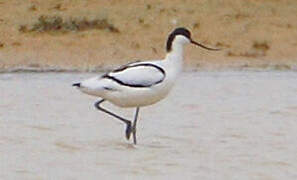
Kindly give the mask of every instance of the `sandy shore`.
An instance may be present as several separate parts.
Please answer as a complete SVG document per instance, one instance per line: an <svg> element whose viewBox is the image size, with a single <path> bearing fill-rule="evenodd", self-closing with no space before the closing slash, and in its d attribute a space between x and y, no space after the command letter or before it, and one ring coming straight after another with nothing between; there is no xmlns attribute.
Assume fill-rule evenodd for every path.
<svg viewBox="0 0 297 180"><path fill-rule="evenodd" d="M21 179L154 179L188 179L221 180L240 179L275 180L280 179L293 180L297 178L297 163L296 149L297 129L296 82L297 74L293 72L268 71L264 72L248 71L241 72L237 71L205 72L195 73L184 73L168 98L156 105L141 109L138 127L138 139L139 145L135 146L124 139L124 125L110 117L95 110L93 104L96 99L82 94L72 87L70 83L93 76L95 74L35 73L0 74L0 179L10 180ZM133 110L122 110L107 104L106 106L127 117L133 116Z"/></svg>
<svg viewBox="0 0 297 180"><path fill-rule="evenodd" d="M41 0L28 1L10 0L1 0L0 5L1 16L0 21L0 71L5 72L28 69L66 71L96 71L135 60L157 59L165 57L165 43L168 33L178 26L184 26L191 30L194 39L208 46L223 48L221 52L210 52L197 48L187 47L185 64L187 68L194 69L251 68L297 69L297 39L297 23L296 19L297 9L297 0L270 1L264 0L230 0L218 1L202 0L194 2L190 0L181 1L177 0L159 0L148 2L136 0L125 1L113 0L89 1L81 0L69 1L51 0L47 1Z"/></svg>

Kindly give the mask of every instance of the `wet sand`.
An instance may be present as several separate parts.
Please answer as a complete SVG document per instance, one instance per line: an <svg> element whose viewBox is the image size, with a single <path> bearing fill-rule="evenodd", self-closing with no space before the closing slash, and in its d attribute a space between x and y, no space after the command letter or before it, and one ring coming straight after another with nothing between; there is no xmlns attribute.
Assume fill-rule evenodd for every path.
<svg viewBox="0 0 297 180"><path fill-rule="evenodd" d="M140 119L138 125L138 145L134 146L124 138L124 125L103 113L98 112L93 106L96 98L82 94L75 89L71 87L72 82L95 75L86 73L30 73L0 74L0 179L144 179L190 179L217 180L245 179L252 180L297 179L297 95L297 73L285 71L231 71L209 72L185 72L168 98L158 104L140 110ZM122 110L111 105L104 105L127 117L132 117L133 109Z"/></svg>

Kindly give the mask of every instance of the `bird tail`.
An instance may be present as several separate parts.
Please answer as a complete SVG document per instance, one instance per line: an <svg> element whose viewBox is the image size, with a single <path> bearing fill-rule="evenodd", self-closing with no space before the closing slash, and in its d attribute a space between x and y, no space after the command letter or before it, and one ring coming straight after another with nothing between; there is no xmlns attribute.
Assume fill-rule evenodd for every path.
<svg viewBox="0 0 297 180"><path fill-rule="evenodd" d="M76 83L72 84L72 86L77 87L81 87L81 83Z"/></svg>

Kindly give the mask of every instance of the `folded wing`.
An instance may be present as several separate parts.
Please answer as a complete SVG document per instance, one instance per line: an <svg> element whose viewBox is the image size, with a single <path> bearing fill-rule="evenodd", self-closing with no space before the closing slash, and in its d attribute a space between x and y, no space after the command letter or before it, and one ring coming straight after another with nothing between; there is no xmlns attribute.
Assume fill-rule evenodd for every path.
<svg viewBox="0 0 297 180"><path fill-rule="evenodd" d="M129 64L125 66L123 66L117 69L102 76L102 78L106 78L111 80L121 85L126 86L138 88L149 87L156 85L163 81L165 77L165 71L160 67L154 64L148 63L139 63L135 64Z"/></svg>

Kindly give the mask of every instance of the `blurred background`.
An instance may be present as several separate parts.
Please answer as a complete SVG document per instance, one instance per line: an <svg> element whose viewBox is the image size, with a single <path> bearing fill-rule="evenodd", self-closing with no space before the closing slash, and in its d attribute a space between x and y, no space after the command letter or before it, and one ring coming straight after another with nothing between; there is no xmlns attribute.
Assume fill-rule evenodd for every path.
<svg viewBox="0 0 297 180"><path fill-rule="evenodd" d="M125 1L113 0L0 0L0 71L42 70L65 71L97 71L110 68L129 61L162 58L165 54L165 43L167 36L175 27L182 26L189 28L192 32L193 39L211 47L219 47L224 50L218 52L210 52L194 47L188 47L186 51L185 64L187 69L208 68L269 68L281 70L296 69L297 59L297 0L291 0L186 0L165 0L147 1L131 0Z"/></svg>
<svg viewBox="0 0 297 180"><path fill-rule="evenodd" d="M0 0L0 180L61 179L146 179L150 179L253 180L297 180L297 175L297 95L297 0L157 0L151 1L131 0ZM183 26L191 30L193 39L209 47L221 48L221 51L210 51L192 46L186 47L185 60L185 69L169 96L161 102L147 108L142 108L138 127L138 146L133 146L125 138L123 124L109 116L96 110L93 105L99 98L84 95L70 85L82 80L99 75L102 71L110 69L124 63L139 60L162 59L165 55L165 44L169 33L178 26ZM106 108L129 119L133 117L134 109L119 108L106 103ZM51 71L64 73L30 73Z"/></svg>

